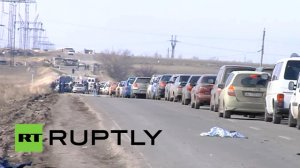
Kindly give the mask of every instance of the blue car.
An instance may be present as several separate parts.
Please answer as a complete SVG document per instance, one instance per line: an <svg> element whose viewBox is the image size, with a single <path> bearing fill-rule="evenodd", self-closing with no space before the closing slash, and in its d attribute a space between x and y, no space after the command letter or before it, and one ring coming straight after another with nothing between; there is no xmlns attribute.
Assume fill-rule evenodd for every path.
<svg viewBox="0 0 300 168"><path fill-rule="evenodd" d="M136 77L129 77L126 82L123 89L122 90L122 97L129 98L130 98L131 92L131 86L134 81Z"/></svg>

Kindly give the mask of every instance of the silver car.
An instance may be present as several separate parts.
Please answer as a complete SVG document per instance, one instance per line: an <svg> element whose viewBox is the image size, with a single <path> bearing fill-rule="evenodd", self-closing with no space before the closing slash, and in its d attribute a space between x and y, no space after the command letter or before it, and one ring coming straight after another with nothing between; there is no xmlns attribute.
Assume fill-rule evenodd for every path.
<svg viewBox="0 0 300 168"><path fill-rule="evenodd" d="M137 77L131 86L131 92L130 97L133 98L137 98L141 97L146 98L146 95L148 84L149 86L150 80L152 78L148 77Z"/></svg>

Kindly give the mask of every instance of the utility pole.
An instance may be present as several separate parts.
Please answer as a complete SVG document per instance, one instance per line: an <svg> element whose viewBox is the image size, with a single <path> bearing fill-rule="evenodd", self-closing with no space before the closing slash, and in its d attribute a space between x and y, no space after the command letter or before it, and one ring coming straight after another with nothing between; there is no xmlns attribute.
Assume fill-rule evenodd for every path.
<svg viewBox="0 0 300 168"><path fill-rule="evenodd" d="M265 36L265 32L266 32L264 27L263 34L262 45L262 49L260 50L261 52L261 59L260 66L262 67L263 62L264 50L264 46Z"/></svg>
<svg viewBox="0 0 300 168"><path fill-rule="evenodd" d="M167 52L167 58L169 58L170 51L168 47Z"/></svg>
<svg viewBox="0 0 300 168"><path fill-rule="evenodd" d="M177 36L175 35L176 36L172 35L171 38L170 42L171 42L172 49L171 58L173 59L175 54L175 50L176 44L178 41L176 40Z"/></svg>

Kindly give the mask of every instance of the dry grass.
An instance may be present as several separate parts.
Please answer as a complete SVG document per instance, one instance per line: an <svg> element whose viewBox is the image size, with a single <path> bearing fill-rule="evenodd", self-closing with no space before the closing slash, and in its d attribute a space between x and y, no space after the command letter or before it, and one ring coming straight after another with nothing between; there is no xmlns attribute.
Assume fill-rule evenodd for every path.
<svg viewBox="0 0 300 168"><path fill-rule="evenodd" d="M33 83L32 82L32 74L30 68L24 66L14 67L4 66L0 66L0 94L3 96L0 96L0 105L3 105L11 101L17 101L28 97L34 94L40 94L49 92L50 90L49 86L52 81L54 81L57 76L56 73L52 72L49 68L40 67L36 69L36 74L35 72Z"/></svg>

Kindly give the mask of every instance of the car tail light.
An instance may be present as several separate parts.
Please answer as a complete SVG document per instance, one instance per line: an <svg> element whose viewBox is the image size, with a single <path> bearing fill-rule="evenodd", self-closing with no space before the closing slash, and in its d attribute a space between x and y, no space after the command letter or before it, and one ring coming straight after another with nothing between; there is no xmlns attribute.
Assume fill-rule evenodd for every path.
<svg viewBox="0 0 300 168"><path fill-rule="evenodd" d="M166 82L162 81L159 83L159 87L162 88L164 88L166 86Z"/></svg>
<svg viewBox="0 0 300 168"><path fill-rule="evenodd" d="M284 94L277 94L277 106L283 108L284 106Z"/></svg>
<svg viewBox="0 0 300 168"><path fill-rule="evenodd" d="M235 91L235 89L233 85L230 85L228 89L228 95L231 96L236 96Z"/></svg>
<svg viewBox="0 0 300 168"><path fill-rule="evenodd" d="M139 84L135 83L131 86L133 86L133 89L138 89L138 85Z"/></svg>
<svg viewBox="0 0 300 168"><path fill-rule="evenodd" d="M187 89L189 91L191 91L193 87L191 84L188 84Z"/></svg>

